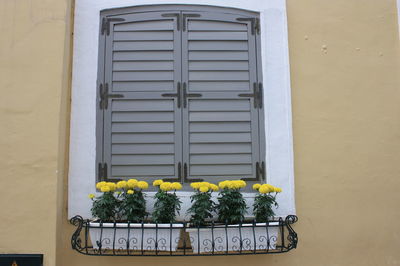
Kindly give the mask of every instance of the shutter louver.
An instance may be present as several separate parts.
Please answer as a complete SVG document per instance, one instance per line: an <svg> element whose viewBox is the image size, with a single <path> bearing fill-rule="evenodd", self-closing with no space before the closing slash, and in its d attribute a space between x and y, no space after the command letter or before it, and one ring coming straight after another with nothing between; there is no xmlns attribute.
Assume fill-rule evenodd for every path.
<svg viewBox="0 0 400 266"><path fill-rule="evenodd" d="M110 93L117 93L122 94L123 98L109 99L109 107L104 110L104 160L108 165L108 179L142 178L149 181L156 178L178 178L177 167L181 154L176 152L181 149L181 113L177 106L177 98L171 97L163 97L163 93L168 92L174 93L177 89L177 83L180 78L180 36L176 28L176 18L170 17L163 17L160 12L121 15L117 17L125 18L123 22L111 23L109 36L105 37L105 82L109 85Z"/></svg>
<svg viewBox="0 0 400 266"><path fill-rule="evenodd" d="M252 33L251 23L237 20L237 15L207 12L199 12L200 17L187 19L187 32L182 32L182 55L183 81L188 84L188 93L199 93L202 97L188 98L187 109L183 113L184 160L188 165L188 180L196 178L212 181L219 181L225 179L257 178L256 164L260 159L259 136L259 111L254 106L254 97L240 97L239 94L248 94L253 92L253 84L257 82L256 47L255 37Z"/></svg>

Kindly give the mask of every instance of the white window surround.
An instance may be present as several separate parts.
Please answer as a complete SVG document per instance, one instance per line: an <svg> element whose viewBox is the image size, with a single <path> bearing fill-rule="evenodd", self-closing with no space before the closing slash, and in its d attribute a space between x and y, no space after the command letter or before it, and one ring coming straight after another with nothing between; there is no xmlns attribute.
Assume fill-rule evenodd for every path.
<svg viewBox="0 0 400 266"><path fill-rule="evenodd" d="M94 192L96 179L95 174L96 142L95 138L96 126L96 83L97 77L99 20L100 10L114 8L156 4L173 4L206 5L244 9L260 13L264 94L266 135L266 158L267 182L283 189L282 193L277 196L279 207L276 211L277 216L284 216L295 213L294 176L293 159L290 74L289 69L287 22L285 0L193 0L177 0L173 2L165 0L76 0L75 7L72 88L70 142L68 212L69 218L79 214L85 218L91 218L90 210L91 202L86 195ZM190 202L189 197L192 193L186 192L178 192L183 200L183 204L180 218L187 218L185 214ZM252 203L253 193L244 193L250 207ZM148 206L151 212L152 201L148 200ZM154 193L148 193L148 199Z"/></svg>

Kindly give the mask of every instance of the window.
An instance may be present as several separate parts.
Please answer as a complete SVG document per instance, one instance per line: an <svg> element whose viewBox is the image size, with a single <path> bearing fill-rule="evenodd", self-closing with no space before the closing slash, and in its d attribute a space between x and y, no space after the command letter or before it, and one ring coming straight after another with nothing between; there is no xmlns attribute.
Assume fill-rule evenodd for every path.
<svg viewBox="0 0 400 266"><path fill-rule="evenodd" d="M177 6L154 6L138 10L134 8L107 10L101 13L101 25L99 43L99 68L98 76L99 86L97 111L97 159L99 180L118 180L126 178L140 178L150 181L160 178L186 183L197 180L216 182L226 179L241 179L260 182L265 176L265 152L259 19L259 13L222 8L221 7Z"/></svg>
<svg viewBox="0 0 400 266"><path fill-rule="evenodd" d="M87 195L93 192L98 176L98 162L111 162L99 160L98 141L103 137L99 127L100 99L94 96L99 93L100 86L103 82L103 93L106 88L105 83L106 78L110 81L110 77L100 78L105 73L103 67L99 69L99 60L105 60L105 51L106 45L100 45L100 41L106 39L108 24L105 24L105 35L98 35L102 26L100 17L117 18L140 13L144 16L157 13L201 13L216 14L223 19L230 14L234 16L234 23L245 24L251 32L251 21L239 21L235 18L259 18L259 33L255 34L257 78L251 78L250 87L253 81L263 84L262 109L258 109L260 119L258 123L260 140L258 140L259 158L265 158L265 173L267 182L283 188L284 193L280 194L277 215L284 216L295 213L294 191L293 156L291 114L291 98L286 10L285 0L269 1L219 1L218 4L226 7L199 6L195 0L179 0L180 5L165 4L168 0L101 0L75 0L74 33L71 115L69 170L68 175L68 212L69 217L79 214L86 218L90 217L91 202L87 199ZM159 94L174 94L177 90L177 81L181 82L181 94L184 81L189 89L193 89L189 75L184 73L185 61L172 61L182 68L171 84L166 91L154 91ZM126 98L115 98L109 97L107 109L100 111L105 113L112 111L112 102L129 100L128 95L139 95L134 91L110 91L110 84L108 94L124 94ZM177 178L180 161L182 175L184 158L183 143L186 140L182 130L181 153L182 159L172 158L174 174L164 178ZM190 192L179 192L183 202L181 214L184 214L190 205ZM212 92L190 91L190 93L202 94L202 97L188 97L187 105L206 100L205 96ZM171 20L175 31L177 20L184 16L175 16L169 17L161 17L162 20ZM115 24L130 23L126 21L110 21L110 37ZM187 36L191 31L179 29L181 44L185 41L181 36ZM177 99L173 97L163 97L159 100L169 100L174 102L174 108L177 108ZM184 122L183 112L189 112L190 108L181 108L181 128ZM253 193L246 193L245 198L252 204ZM236 100L247 100L254 104L253 97L240 97ZM195 174L197 175L187 175L189 179L208 177ZM240 91L237 93L253 94L253 86L245 92ZM107 165L107 179L112 179L110 172L110 165ZM202 17L185 17L190 22ZM221 91L219 95L224 98L229 93ZM254 65L249 65L249 72L254 73ZM168 63L164 63L165 70L168 71ZM201 82L206 83L203 72ZM152 202L148 203L149 211L151 211ZM152 195L149 191L149 201ZM213 0L206 3L213 4ZM260 116L265 115L264 120ZM132 5L137 6L125 8Z"/></svg>

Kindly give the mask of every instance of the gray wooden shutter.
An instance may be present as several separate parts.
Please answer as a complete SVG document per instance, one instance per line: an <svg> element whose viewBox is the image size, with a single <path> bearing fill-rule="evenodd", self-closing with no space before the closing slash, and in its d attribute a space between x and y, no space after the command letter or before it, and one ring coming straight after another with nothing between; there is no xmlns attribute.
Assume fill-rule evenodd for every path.
<svg viewBox="0 0 400 266"><path fill-rule="evenodd" d="M262 138L264 133L263 126L258 123L262 120L261 101L256 99L260 94L261 71L257 72L257 33L254 28L256 19L233 14L208 12L183 12L185 31L182 32L182 78L187 92L186 107L183 112L183 160L186 172L185 176L188 181L199 178L210 181L217 181L225 179L238 179L245 178L256 181L262 177L262 168L264 164L261 160L264 155Z"/></svg>
<svg viewBox="0 0 400 266"><path fill-rule="evenodd" d="M158 178L178 178L178 164L181 160L181 112L178 108L177 98L172 95L177 92L178 83L181 77L181 43L180 34L177 30L176 16L163 16L164 12L147 12L105 17L107 24L99 41L104 40L104 59L104 64L100 64L103 79L103 90L108 85L108 96L106 100L102 100L103 121L97 121L103 124L103 147L102 154L98 156L100 165L105 163L107 167L104 174L108 180L117 180L127 178L142 178L148 181Z"/></svg>

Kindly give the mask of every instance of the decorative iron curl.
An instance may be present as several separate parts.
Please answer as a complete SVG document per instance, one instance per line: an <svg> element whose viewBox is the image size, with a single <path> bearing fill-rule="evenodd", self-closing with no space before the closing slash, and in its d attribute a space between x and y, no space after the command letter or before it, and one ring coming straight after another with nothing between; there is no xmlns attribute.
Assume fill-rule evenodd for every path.
<svg viewBox="0 0 400 266"><path fill-rule="evenodd" d="M80 252L86 247L82 247L82 240L80 236L83 227L84 221L82 216L76 215L70 219L70 223L75 226L77 227L71 238L71 243L72 249L76 250Z"/></svg>
<svg viewBox="0 0 400 266"><path fill-rule="evenodd" d="M297 248L298 239L297 234L293 229L291 226L291 224L293 224L298 221L298 217L294 215L288 215L285 220L286 225L288 230L288 234L287 238L289 242L288 246L288 250L295 248Z"/></svg>

